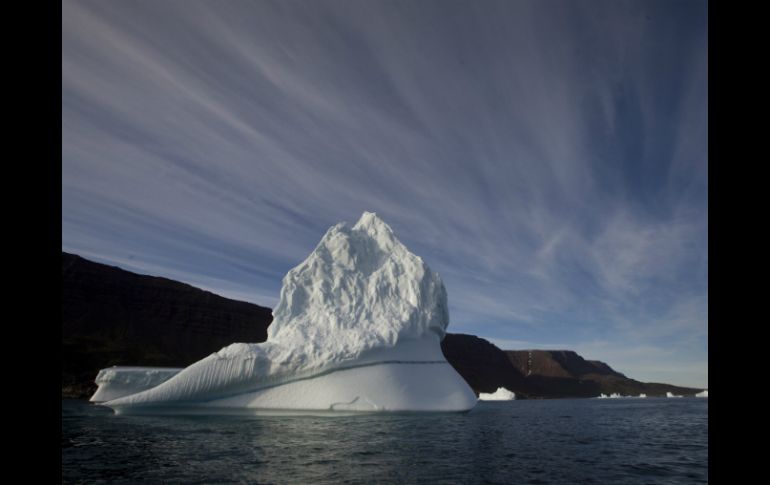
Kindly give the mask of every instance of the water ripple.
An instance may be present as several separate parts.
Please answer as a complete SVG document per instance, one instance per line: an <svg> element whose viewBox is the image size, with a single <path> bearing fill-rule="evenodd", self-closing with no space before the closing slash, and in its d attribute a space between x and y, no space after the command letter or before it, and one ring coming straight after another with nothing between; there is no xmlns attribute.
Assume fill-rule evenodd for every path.
<svg viewBox="0 0 770 485"><path fill-rule="evenodd" d="M708 431L708 399L650 399L630 404L583 400L482 402L468 414L385 414L344 416L244 417L148 417L116 416L84 401L62 400L62 474L64 483L94 482L129 483L141 480L153 483L205 483L314 484L405 483L490 484L501 483L563 484L640 483L669 484L707 483Z"/></svg>

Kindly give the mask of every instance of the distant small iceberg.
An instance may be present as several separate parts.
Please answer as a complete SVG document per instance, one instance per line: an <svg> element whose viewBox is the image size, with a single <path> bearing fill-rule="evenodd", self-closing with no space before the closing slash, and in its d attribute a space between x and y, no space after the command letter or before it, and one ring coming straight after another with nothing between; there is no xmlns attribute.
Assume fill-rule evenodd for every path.
<svg viewBox="0 0 770 485"><path fill-rule="evenodd" d="M705 390L699 393L695 394L695 397L706 398L708 398L708 390Z"/></svg>
<svg viewBox="0 0 770 485"><path fill-rule="evenodd" d="M515 400L515 393L510 391L504 387L500 387L493 393L480 393L478 399L484 401L502 401Z"/></svg>
<svg viewBox="0 0 770 485"><path fill-rule="evenodd" d="M609 395L602 393L601 395L596 398L603 399L614 399L621 398L625 399L632 398L647 398L647 395L643 393L639 394L639 396L626 395L622 395L618 393L612 393Z"/></svg>
<svg viewBox="0 0 770 485"><path fill-rule="evenodd" d="M684 396L680 395L674 395L673 393L669 392L667 392L666 395L667 398L681 398Z"/></svg>

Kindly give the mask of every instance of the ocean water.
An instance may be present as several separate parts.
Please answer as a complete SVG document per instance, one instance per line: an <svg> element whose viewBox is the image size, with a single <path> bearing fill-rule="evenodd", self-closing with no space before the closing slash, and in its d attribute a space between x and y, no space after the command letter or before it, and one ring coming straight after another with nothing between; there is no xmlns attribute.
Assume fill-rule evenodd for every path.
<svg viewBox="0 0 770 485"><path fill-rule="evenodd" d="M691 484L708 482L708 399L685 398L679 399L652 398L644 399L579 399L484 402L465 414L370 414L347 416L171 417L115 416L109 409L78 400L62 400L62 477L64 483L131 483L142 480L151 483L233 483L300 484L396 483L485 484Z"/></svg>

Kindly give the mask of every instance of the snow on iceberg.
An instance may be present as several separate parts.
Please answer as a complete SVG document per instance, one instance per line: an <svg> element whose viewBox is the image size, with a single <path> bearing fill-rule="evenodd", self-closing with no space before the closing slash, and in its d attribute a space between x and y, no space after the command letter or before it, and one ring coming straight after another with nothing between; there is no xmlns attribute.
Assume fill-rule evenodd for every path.
<svg viewBox="0 0 770 485"><path fill-rule="evenodd" d="M695 398L696 397L708 398L708 390L705 390L699 393L695 394Z"/></svg>
<svg viewBox="0 0 770 485"><path fill-rule="evenodd" d="M235 343L187 367L163 383L143 391L106 402L117 414L164 413L210 413L255 412L260 410L359 411L467 411L476 404L476 395L443 356L440 346L449 320L446 291L439 276L395 238L392 229L373 213L365 212L353 227L340 223L330 228L309 257L285 276L266 342L258 344Z"/></svg>
<svg viewBox="0 0 770 485"><path fill-rule="evenodd" d="M133 367L123 366L114 366L99 371L95 381L98 387L90 401L95 402L101 402L108 401L152 388L164 382L180 372L182 368Z"/></svg>
<svg viewBox="0 0 770 485"><path fill-rule="evenodd" d="M515 400L515 393L503 387L499 387L494 393L480 393L478 399L485 401L500 401Z"/></svg>

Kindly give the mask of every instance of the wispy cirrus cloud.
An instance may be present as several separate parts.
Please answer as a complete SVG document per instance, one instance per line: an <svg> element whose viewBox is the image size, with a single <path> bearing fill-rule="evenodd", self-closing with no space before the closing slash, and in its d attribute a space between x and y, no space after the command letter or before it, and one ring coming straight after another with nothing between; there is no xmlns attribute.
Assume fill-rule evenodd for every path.
<svg viewBox="0 0 770 485"><path fill-rule="evenodd" d="M703 2L390 2L150 1L129 2L71 1L62 7L62 248L99 260L178 279L265 305L275 305L282 276L310 252L327 227L343 219L353 223L364 210L378 211L404 242L443 276L449 292L453 329L499 339L577 344L599 338L619 345L655 345L705 361L707 354L707 8Z"/></svg>

